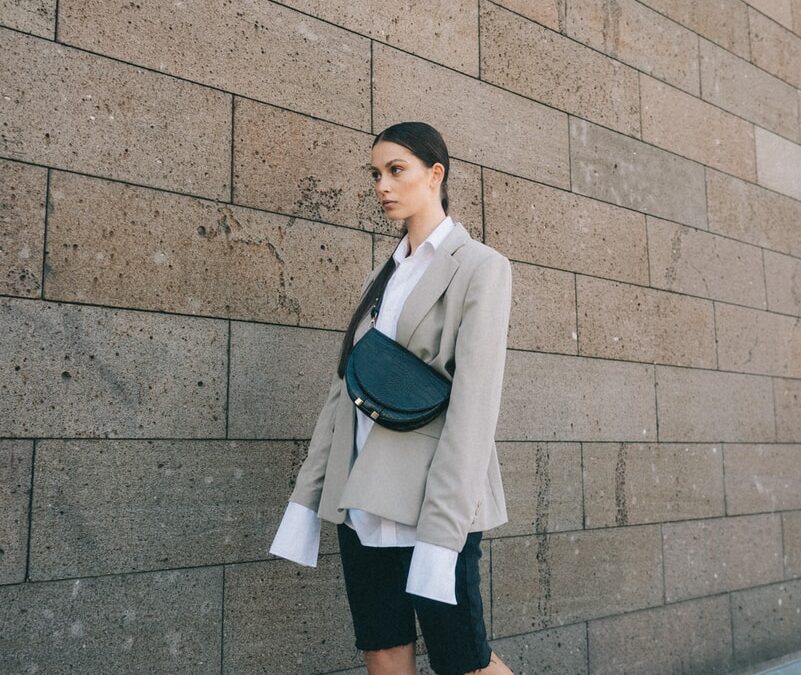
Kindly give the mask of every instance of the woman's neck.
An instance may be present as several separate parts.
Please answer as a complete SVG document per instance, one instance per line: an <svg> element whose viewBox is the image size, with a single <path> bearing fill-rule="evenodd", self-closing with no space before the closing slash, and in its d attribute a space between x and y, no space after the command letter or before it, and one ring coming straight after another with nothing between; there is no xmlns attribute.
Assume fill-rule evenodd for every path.
<svg viewBox="0 0 801 675"><path fill-rule="evenodd" d="M420 213L414 215L407 218L405 222L409 240L410 247L408 255L413 255L417 248L436 228L448 216L439 204L439 208L430 212Z"/></svg>

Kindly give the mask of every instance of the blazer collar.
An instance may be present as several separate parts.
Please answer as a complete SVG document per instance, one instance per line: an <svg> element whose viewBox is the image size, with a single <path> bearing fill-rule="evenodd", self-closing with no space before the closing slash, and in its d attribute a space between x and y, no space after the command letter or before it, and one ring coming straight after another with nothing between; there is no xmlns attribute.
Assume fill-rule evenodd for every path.
<svg viewBox="0 0 801 675"><path fill-rule="evenodd" d="M460 263L452 254L471 239L471 235L461 222L454 221L454 227L436 249L433 258L417 283L409 294L402 307L397 323L395 341L407 348L413 332L433 305L446 289ZM370 316L368 312L357 327L354 336L354 344L368 329ZM368 277L365 288L369 285L380 270L380 265Z"/></svg>

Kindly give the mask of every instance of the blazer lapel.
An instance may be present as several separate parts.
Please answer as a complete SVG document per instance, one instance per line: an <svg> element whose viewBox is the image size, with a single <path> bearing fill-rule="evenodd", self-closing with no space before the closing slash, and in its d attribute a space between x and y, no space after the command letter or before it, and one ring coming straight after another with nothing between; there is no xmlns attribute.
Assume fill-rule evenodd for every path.
<svg viewBox="0 0 801 675"><path fill-rule="evenodd" d="M454 220L454 227L436 249L432 260L427 268L404 302L398 318L395 340L404 347L408 347L411 336L426 314L446 289L459 265L458 260L452 255L456 250L470 239L470 234L460 222Z"/></svg>
<svg viewBox="0 0 801 675"><path fill-rule="evenodd" d="M454 227L437 248L429 265L406 299L399 314L395 338L396 342L407 347L413 333L428 311L447 288L459 264L452 254L472 237L460 222L454 220ZM354 333L354 343L358 341L368 329L370 318L368 311L359 323ZM370 274L362 292L366 289L380 270L380 265Z"/></svg>

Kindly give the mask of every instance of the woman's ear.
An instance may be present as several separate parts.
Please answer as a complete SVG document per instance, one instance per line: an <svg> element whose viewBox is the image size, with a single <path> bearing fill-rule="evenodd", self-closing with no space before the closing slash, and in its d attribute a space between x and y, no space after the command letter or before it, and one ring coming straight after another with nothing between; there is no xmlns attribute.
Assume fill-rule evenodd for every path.
<svg viewBox="0 0 801 675"><path fill-rule="evenodd" d="M433 179L433 183L432 181L429 182L429 186L431 190L438 188L442 182L444 178L444 167L441 162L437 162L430 168Z"/></svg>

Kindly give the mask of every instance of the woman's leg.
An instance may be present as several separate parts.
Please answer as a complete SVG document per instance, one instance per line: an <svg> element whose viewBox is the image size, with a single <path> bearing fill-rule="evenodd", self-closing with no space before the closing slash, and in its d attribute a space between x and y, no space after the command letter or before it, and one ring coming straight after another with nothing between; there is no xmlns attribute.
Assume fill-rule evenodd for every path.
<svg viewBox="0 0 801 675"><path fill-rule="evenodd" d="M489 665L470 672L470 675L474 674L485 675L515 675L494 651L492 651Z"/></svg>
<svg viewBox="0 0 801 675"><path fill-rule="evenodd" d="M413 675L415 671L414 648L416 637L415 615L410 596L405 593L405 559L411 556L411 547L374 547L362 545L356 532L343 523L337 526L343 573L348 601L353 621L356 648L363 651L370 675L383 674Z"/></svg>
<svg viewBox="0 0 801 675"><path fill-rule="evenodd" d="M465 545L458 555L455 572L456 578L456 606L416 595L411 595L426 645L431 668L439 675L462 675L466 673L479 673L483 675L511 675L511 671L492 650L487 640L480 585L479 561L482 555L481 546L482 532L469 532Z"/></svg>
<svg viewBox="0 0 801 675"><path fill-rule="evenodd" d="M417 671L416 667L415 642L386 649L364 651L365 661L369 675L416 675Z"/></svg>

